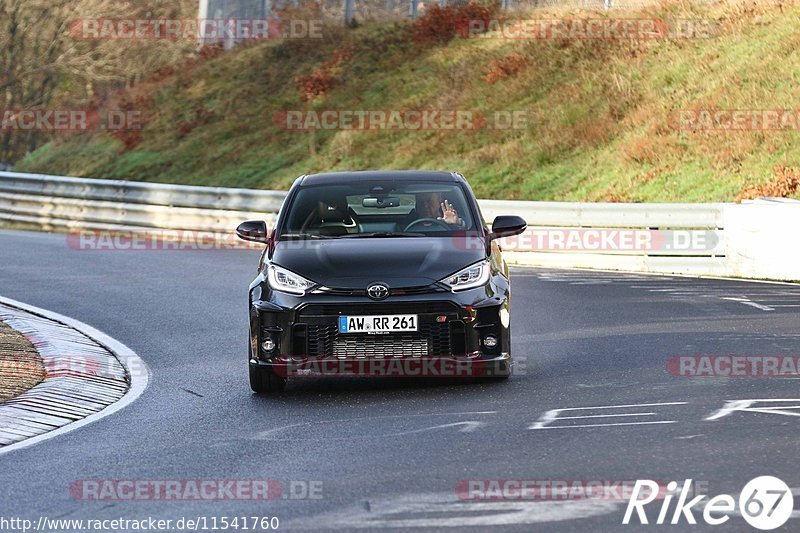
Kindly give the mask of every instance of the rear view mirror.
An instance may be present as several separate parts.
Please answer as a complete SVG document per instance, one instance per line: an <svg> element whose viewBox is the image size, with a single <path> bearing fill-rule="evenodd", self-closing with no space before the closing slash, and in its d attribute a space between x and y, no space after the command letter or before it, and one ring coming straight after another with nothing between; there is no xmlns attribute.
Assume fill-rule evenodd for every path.
<svg viewBox="0 0 800 533"><path fill-rule="evenodd" d="M391 207L400 207L400 198L396 197L367 197L362 200L362 206L369 208L379 208L379 209Z"/></svg>
<svg viewBox="0 0 800 533"><path fill-rule="evenodd" d="M242 223L237 227L236 232L238 237L244 240L263 243L267 243L269 239L267 224L263 221L247 221Z"/></svg>
<svg viewBox="0 0 800 533"><path fill-rule="evenodd" d="M522 218L518 216L497 216L492 223L492 231L490 235L490 239L495 239L519 234L525 231L527 227L527 222Z"/></svg>

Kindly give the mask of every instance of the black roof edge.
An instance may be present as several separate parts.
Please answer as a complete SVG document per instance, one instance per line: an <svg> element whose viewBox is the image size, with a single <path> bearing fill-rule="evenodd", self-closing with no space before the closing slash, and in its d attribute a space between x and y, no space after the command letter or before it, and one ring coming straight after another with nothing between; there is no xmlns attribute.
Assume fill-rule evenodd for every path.
<svg viewBox="0 0 800 533"><path fill-rule="evenodd" d="M385 180L390 179L425 180L445 182L456 182L464 179L462 175L454 172L442 171L412 170L371 170L367 171L347 171L310 174L301 176L302 180L301 185L309 185L318 184L328 180L337 178L344 182L349 181Z"/></svg>

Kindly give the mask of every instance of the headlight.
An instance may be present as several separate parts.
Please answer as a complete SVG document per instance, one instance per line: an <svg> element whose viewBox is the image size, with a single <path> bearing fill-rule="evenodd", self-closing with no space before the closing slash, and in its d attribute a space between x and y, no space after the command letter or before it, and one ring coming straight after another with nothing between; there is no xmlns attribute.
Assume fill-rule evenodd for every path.
<svg viewBox="0 0 800 533"><path fill-rule="evenodd" d="M279 266L273 265L268 266L268 279L270 287L275 290L298 295L304 295L306 290L314 286L315 283Z"/></svg>
<svg viewBox="0 0 800 533"><path fill-rule="evenodd" d="M488 282L490 275L490 267L487 260L483 260L470 266L439 281L448 286L454 292L465 290L481 286Z"/></svg>

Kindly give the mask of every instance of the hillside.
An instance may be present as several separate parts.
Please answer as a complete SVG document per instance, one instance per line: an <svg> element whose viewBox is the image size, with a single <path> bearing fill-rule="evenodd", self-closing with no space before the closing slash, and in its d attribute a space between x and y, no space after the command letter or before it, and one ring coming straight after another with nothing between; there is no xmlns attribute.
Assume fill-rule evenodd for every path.
<svg viewBox="0 0 800 533"><path fill-rule="evenodd" d="M192 62L155 72L149 80L93 103L112 109L142 110L144 122L142 132L62 134L17 163L14 170L94 177L270 189L284 189L300 174L318 171L377 168L455 169L466 175L479 197L544 200L633 201L730 201L742 192L796 195L800 160L800 127L751 131L691 131L680 128L682 111L711 109L790 110L800 107L800 7L732 2L700 8L678 0L655 10L613 13L613 17L706 20L712 34L696 38L587 40L567 38L547 39L449 38L446 30L469 14L433 11L417 23L369 24L350 29L325 29L322 39L289 39L257 43L224 53L207 53ZM281 111L368 110L459 110L492 123L495 113L525 112L526 123L517 128L398 130L286 130ZM604 12L537 12L528 18L602 18ZM777 192L752 187L777 180Z"/></svg>

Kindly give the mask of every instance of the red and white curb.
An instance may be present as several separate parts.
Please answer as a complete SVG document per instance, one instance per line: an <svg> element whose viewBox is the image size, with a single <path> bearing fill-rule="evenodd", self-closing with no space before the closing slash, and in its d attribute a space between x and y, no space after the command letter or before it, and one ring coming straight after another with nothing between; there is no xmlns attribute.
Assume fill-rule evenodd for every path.
<svg viewBox="0 0 800 533"><path fill-rule="evenodd" d="M124 408L138 398L146 388L149 380L149 371L145 363L127 346L90 326L71 318L0 296L0 319L29 339L41 356L46 372L44 380L26 392L0 405L0 455L47 440L97 421Z"/></svg>

